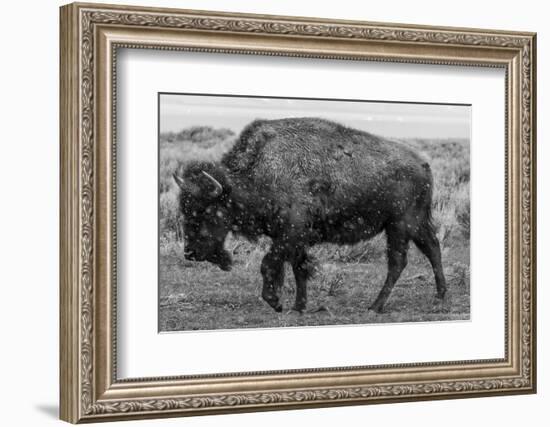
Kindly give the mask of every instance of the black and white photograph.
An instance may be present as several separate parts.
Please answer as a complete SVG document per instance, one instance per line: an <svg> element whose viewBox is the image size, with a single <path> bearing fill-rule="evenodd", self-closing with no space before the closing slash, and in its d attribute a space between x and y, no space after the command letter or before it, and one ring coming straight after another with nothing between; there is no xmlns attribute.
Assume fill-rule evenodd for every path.
<svg viewBox="0 0 550 427"><path fill-rule="evenodd" d="M352 100L268 97L233 95L159 93L159 332L176 331L444 321L462 321L470 319L470 105Z"/></svg>

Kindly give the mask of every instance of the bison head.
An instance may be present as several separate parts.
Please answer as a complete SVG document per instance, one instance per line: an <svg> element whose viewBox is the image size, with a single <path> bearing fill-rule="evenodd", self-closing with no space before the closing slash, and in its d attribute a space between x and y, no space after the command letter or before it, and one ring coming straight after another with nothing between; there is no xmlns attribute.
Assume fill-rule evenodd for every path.
<svg viewBox="0 0 550 427"><path fill-rule="evenodd" d="M188 166L184 171L182 176L174 173L174 179L180 189L179 204L184 220L185 247L186 251L185 255L187 259L198 261L208 261L219 266L223 270L227 271L231 269L232 261L231 255L224 248L224 242L231 227L228 206L228 198L230 189L223 171L209 163L196 163Z"/></svg>

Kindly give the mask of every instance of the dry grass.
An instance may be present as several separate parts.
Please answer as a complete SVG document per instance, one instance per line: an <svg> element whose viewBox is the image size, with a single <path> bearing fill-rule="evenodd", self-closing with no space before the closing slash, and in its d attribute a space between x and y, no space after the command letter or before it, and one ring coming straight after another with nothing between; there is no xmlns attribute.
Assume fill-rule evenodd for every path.
<svg viewBox="0 0 550 427"><path fill-rule="evenodd" d="M435 288L432 271L428 262L413 245L409 253L409 265L396 285L383 314L373 314L366 309L377 296L386 275L385 238L382 234L369 241L347 246L324 244L315 246L310 252L318 262L317 274L308 285L308 310L303 316L292 312L276 313L260 299L261 287L260 263L270 244L269 238L262 238L256 245L230 235L226 242L226 248L232 252L235 262L233 270L227 273L210 264L185 261L183 257L182 229L176 201L177 191L171 175L191 160L219 160L223 154L231 148L235 136L228 131L194 127L177 133L161 135L160 148L160 309L160 330L219 329L368 323L463 320L469 319L470 308L469 269L470 212L469 207L469 142L462 140L404 140L429 159L434 177L433 218L442 245L445 274L449 283L449 294L443 303L435 299ZM292 307L295 289L291 272L288 268L281 298L285 308Z"/></svg>

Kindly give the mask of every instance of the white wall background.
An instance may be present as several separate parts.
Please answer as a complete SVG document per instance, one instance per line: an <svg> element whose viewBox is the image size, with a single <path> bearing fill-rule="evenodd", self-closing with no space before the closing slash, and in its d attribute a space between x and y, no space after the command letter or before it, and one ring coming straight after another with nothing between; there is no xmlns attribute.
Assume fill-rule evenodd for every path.
<svg viewBox="0 0 550 427"><path fill-rule="evenodd" d="M57 418L58 386L58 208L58 6L63 3L56 0L28 1L5 3L2 8L1 41L2 58L0 85L1 124L0 129L0 269L0 317L2 350L0 354L0 399L2 403L1 424L33 426L59 425ZM489 423L500 427L516 425L536 426L547 425L550 380L549 371L550 339L548 335L550 294L545 285L550 278L550 266L545 261L550 255L550 240L545 239L550 230L550 194L545 190L550 181L550 150L545 142L549 137L550 128L545 121L539 119L538 136L538 184L539 318L538 323L539 391L537 395L501 397L414 403L201 417L197 418L130 422L123 425L171 425L206 426L231 425L247 426L266 425L364 425L455 426L471 426ZM533 0L485 2L466 0L460 2L416 1L361 2L350 0L325 2L298 0L281 0L266 2L239 0L193 0L171 1L133 0L133 4L303 16L533 31L538 32L538 118L550 116L550 100L546 76L550 75L550 30L544 3Z"/></svg>

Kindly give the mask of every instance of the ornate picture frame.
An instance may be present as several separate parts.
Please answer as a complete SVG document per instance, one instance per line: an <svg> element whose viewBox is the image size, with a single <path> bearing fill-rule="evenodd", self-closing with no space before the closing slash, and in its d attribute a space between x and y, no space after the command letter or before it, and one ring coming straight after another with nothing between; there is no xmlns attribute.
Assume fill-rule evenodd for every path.
<svg viewBox="0 0 550 427"><path fill-rule="evenodd" d="M61 155L60 256L60 418L72 423L221 413L424 400L536 392L536 100L536 37L535 33L421 26L152 8L73 3L60 8L60 120ZM465 65L503 68L506 76L505 161L505 259L505 357L496 359L302 369L283 371L126 379L117 379L116 290L117 247L116 216L116 63L119 48L318 58L420 64Z"/></svg>

